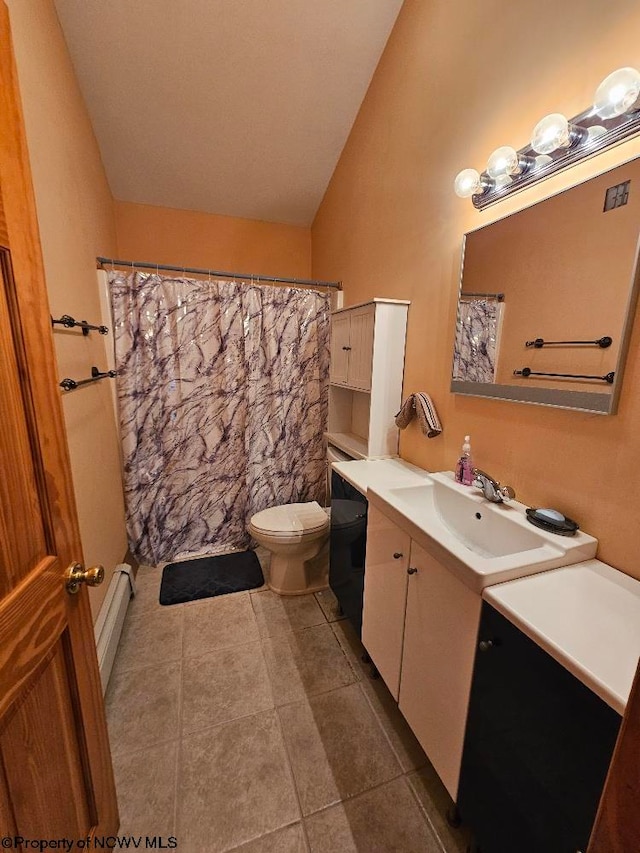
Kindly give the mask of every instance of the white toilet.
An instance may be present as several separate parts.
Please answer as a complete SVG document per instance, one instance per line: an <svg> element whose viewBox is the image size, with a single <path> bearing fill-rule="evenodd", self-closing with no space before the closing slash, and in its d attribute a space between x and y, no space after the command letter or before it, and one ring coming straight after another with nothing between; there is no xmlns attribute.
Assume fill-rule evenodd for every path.
<svg viewBox="0 0 640 853"><path fill-rule="evenodd" d="M249 525L249 532L254 539L271 553L271 559L268 585L275 592L282 595L301 595L327 588L329 581L329 546L330 512L314 501L281 505L266 509L253 515ZM337 461L349 461L351 457L329 444L327 451L327 499L330 495L331 463Z"/></svg>
<svg viewBox="0 0 640 853"><path fill-rule="evenodd" d="M330 524L329 514L316 501L303 503L295 503L272 507L261 511L252 516L249 526L250 535L271 553L269 577L269 588L281 595L298 595L310 593L326 588L328 584L328 536Z"/></svg>

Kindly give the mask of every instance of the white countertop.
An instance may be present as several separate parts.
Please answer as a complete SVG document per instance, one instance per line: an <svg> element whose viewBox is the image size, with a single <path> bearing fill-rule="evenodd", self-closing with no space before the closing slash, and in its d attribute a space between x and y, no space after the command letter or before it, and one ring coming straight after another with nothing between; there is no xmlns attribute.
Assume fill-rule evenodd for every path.
<svg viewBox="0 0 640 853"><path fill-rule="evenodd" d="M382 459L367 459L332 463L332 468L362 494L366 496L368 489L420 484L429 478L427 472L399 458L384 458Z"/></svg>
<svg viewBox="0 0 640 853"><path fill-rule="evenodd" d="M587 561L489 587L483 591L483 598L620 714L624 713L640 655L640 582L596 559Z"/></svg>
<svg viewBox="0 0 640 853"><path fill-rule="evenodd" d="M392 521L397 524L467 587L479 595L485 587L592 558L596 554L597 540L581 530L569 538L536 528L526 519L526 505L514 500L502 504L487 500L481 490L456 483L452 472L423 473L422 479L416 483L369 483L368 499Z"/></svg>
<svg viewBox="0 0 640 853"><path fill-rule="evenodd" d="M621 715L624 712L640 655L640 582L594 558L571 565L488 586L482 590L482 597ZM376 491L394 487L421 485L430 479L428 472L398 458L359 460L333 463L332 468L365 496L370 488ZM402 512L403 518L411 525L409 518Z"/></svg>

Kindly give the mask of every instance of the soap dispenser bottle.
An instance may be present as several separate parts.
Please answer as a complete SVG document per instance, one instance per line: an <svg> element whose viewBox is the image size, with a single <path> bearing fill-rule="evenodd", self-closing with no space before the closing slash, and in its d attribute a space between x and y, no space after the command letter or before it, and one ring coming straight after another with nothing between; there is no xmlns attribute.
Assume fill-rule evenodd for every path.
<svg viewBox="0 0 640 853"><path fill-rule="evenodd" d="M470 436L466 435L462 447L462 454L457 463L455 473L455 480L458 482L468 486L472 485L473 479L473 462L471 456Z"/></svg>

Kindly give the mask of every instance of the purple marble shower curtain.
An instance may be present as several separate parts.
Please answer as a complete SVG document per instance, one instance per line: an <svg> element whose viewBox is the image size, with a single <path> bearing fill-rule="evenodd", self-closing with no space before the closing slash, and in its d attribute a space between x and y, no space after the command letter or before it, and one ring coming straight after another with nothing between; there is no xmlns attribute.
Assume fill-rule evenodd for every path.
<svg viewBox="0 0 640 853"><path fill-rule="evenodd" d="M491 383L495 381L496 368L503 303L484 299L461 299L458 306L458 314L454 347L454 356L452 378L456 380Z"/></svg>
<svg viewBox="0 0 640 853"><path fill-rule="evenodd" d="M139 560L153 564L187 554L220 552L249 545L247 525L252 514L275 504L324 498L325 465L323 439L328 410L329 296L314 291L158 276L149 274L112 272L109 276L114 324L118 395L128 532L131 550Z"/></svg>

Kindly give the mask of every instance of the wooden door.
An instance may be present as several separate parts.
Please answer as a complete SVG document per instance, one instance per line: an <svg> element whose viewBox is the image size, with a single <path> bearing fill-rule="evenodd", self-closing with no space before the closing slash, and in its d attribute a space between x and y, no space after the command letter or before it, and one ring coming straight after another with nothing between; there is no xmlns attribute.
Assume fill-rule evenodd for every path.
<svg viewBox="0 0 640 853"><path fill-rule="evenodd" d="M349 343L349 312L332 315L331 323L331 341L330 382L343 385L347 383L350 346Z"/></svg>
<svg viewBox="0 0 640 853"><path fill-rule="evenodd" d="M626 708L592 834L588 848L588 853L635 853L640 850L640 816L638 805L640 798L640 666L639 664Z"/></svg>
<svg viewBox="0 0 640 853"><path fill-rule="evenodd" d="M363 610L362 642L394 698L398 700L404 630L410 547L411 541L409 536L374 506L370 500L368 512L366 562Z"/></svg>
<svg viewBox="0 0 640 853"><path fill-rule="evenodd" d="M350 387L367 391L371 389L375 306L366 306L366 307L354 309L350 314L349 347L350 345L347 383Z"/></svg>
<svg viewBox="0 0 640 853"><path fill-rule="evenodd" d="M399 707L451 796L456 799L475 649L482 600L425 550L412 541L409 567L417 569L409 578L399 702Z"/></svg>
<svg viewBox="0 0 640 853"><path fill-rule="evenodd" d="M71 596L65 590L64 574L69 564L82 559L62 416L33 196L6 7L0 4L0 291L0 836L19 835L29 839L80 838L117 832L118 822L116 799L87 591Z"/></svg>

